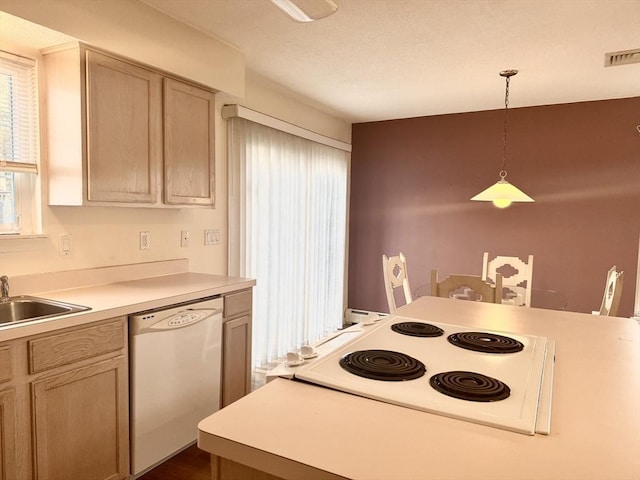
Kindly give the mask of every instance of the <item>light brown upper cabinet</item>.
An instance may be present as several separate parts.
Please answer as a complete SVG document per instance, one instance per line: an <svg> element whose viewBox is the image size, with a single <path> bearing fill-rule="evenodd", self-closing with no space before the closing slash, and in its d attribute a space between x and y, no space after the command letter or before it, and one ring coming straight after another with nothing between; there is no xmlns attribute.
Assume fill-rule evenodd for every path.
<svg viewBox="0 0 640 480"><path fill-rule="evenodd" d="M86 51L86 95L87 195L88 201L152 203L157 202L157 170L161 163L162 147L161 124L161 76L156 73L93 51Z"/></svg>
<svg viewBox="0 0 640 480"><path fill-rule="evenodd" d="M185 204L214 206L214 125L215 99L213 93L169 78L164 78L164 201L168 204Z"/></svg>
<svg viewBox="0 0 640 480"><path fill-rule="evenodd" d="M190 206L212 207L214 203L214 106L215 92L172 77L150 67L78 44L43 51L46 75L49 199L49 205L100 205L149 207Z"/></svg>

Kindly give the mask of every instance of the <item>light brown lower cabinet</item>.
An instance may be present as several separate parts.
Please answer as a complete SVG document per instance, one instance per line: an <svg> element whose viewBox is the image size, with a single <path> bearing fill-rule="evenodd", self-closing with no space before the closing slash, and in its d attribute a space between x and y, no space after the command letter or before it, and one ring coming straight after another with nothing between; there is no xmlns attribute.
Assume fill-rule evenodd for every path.
<svg viewBox="0 0 640 480"><path fill-rule="evenodd" d="M0 384L0 480L121 480L129 477L128 357L127 352L127 318L121 317L86 326L64 329L46 334L16 340L0 345L0 350L9 347L11 359L3 363L11 368L11 377Z"/></svg>
<svg viewBox="0 0 640 480"><path fill-rule="evenodd" d="M223 325L223 366L222 405L223 407L237 400L250 392L251 388L251 367L250 363L251 355L251 317L247 315L236 319L226 321Z"/></svg>
<svg viewBox="0 0 640 480"><path fill-rule="evenodd" d="M128 388L127 361L125 356L118 356L101 362L40 379L32 383L32 410L34 441L34 466L37 480L75 479L92 480L115 480L127 477L129 469L127 448L128 444Z"/></svg>
<svg viewBox="0 0 640 480"><path fill-rule="evenodd" d="M231 293L225 296L223 329L222 390L221 407L226 406L251 392L251 379L252 367L251 363L252 323L252 289Z"/></svg>
<svg viewBox="0 0 640 480"><path fill-rule="evenodd" d="M0 391L0 480L12 480L17 478L17 463L16 436L15 391L12 387L7 389Z"/></svg>

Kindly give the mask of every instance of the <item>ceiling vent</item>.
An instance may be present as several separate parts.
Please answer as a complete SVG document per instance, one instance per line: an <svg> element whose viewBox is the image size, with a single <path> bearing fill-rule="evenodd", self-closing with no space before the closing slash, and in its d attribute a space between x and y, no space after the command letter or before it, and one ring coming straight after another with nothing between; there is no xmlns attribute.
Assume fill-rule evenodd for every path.
<svg viewBox="0 0 640 480"><path fill-rule="evenodd" d="M614 66L629 64L640 63L640 48L638 49L628 50L615 52L605 53L605 67Z"/></svg>

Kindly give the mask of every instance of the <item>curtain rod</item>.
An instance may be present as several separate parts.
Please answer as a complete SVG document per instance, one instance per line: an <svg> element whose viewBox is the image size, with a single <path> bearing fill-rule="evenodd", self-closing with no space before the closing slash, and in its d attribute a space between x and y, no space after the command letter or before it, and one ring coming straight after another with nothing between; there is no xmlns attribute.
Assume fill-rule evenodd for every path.
<svg viewBox="0 0 640 480"><path fill-rule="evenodd" d="M276 129L309 140L348 152L352 151L352 145L314 132L284 121L276 118L250 109L236 104L231 105L224 105L222 109L222 118L226 119L234 117L238 117Z"/></svg>

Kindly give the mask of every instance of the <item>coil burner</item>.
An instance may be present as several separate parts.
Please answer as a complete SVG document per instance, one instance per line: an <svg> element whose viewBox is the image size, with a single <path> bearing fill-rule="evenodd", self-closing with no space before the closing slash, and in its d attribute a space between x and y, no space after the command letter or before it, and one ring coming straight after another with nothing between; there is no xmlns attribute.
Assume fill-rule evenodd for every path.
<svg viewBox="0 0 640 480"><path fill-rule="evenodd" d="M461 348L478 352L500 354L521 352L525 346L519 341L509 337L485 332L460 332L448 336L447 340L452 344Z"/></svg>
<svg viewBox="0 0 640 480"><path fill-rule="evenodd" d="M423 376L426 372L426 368L424 364L411 356L398 352L386 350L362 350L349 353L343 356L339 362L340 366L347 371L358 376L370 379L386 381L399 381L412 380Z"/></svg>
<svg viewBox="0 0 640 480"><path fill-rule="evenodd" d="M444 335L444 330L434 325L420 322L401 322L391 325L391 329L395 332L405 335L420 337L436 337Z"/></svg>
<svg viewBox="0 0 640 480"><path fill-rule="evenodd" d="M478 402L489 402L502 400L510 396L510 388L501 381L494 378L477 373L465 371L450 371L437 374L430 378L430 385L439 392L454 398Z"/></svg>

